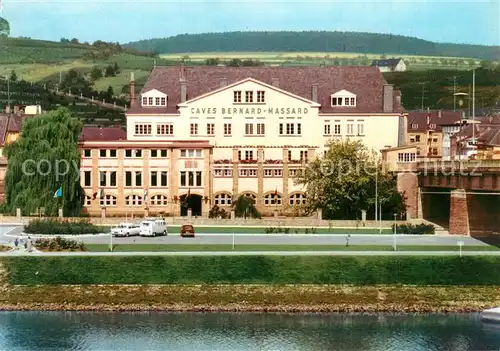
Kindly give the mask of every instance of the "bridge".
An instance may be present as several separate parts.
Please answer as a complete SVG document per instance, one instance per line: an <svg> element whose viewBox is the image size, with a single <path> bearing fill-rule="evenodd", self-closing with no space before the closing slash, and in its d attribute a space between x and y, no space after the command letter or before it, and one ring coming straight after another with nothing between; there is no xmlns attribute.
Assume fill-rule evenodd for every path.
<svg viewBox="0 0 500 351"><path fill-rule="evenodd" d="M428 161L418 162L412 169L398 173L398 186L400 191L405 191L409 215L413 217L425 219L448 228L449 234L496 237L500 240L500 160L468 160L466 161Z"/></svg>

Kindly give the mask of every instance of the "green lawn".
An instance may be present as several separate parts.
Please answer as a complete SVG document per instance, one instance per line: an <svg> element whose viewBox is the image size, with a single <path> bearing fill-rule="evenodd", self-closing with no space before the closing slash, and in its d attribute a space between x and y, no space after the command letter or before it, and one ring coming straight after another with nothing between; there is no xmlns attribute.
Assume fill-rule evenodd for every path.
<svg viewBox="0 0 500 351"><path fill-rule="evenodd" d="M344 245L235 245L234 251L392 251L392 246L386 245L352 245L348 247ZM113 250L117 252L159 252L168 251L172 252L201 251L219 251L221 252L233 250L232 245L218 244L211 245L209 244L202 245L198 244L116 244ZM449 246L397 246L398 251L454 251L458 252L458 247L451 245ZM500 249L493 246L464 246L462 251L495 251ZM86 246L89 251L96 252L104 252L109 251L109 245L105 244L87 244Z"/></svg>
<svg viewBox="0 0 500 351"><path fill-rule="evenodd" d="M352 228L315 228L315 232L312 232L312 228L300 227L302 228L290 228L288 235L289 234L306 234L306 228L309 234L379 234L379 229L363 228L358 228L360 229ZM243 233L246 234L265 234L266 227L245 227L241 226L235 227L223 227L195 226L195 231L198 233L204 233L209 234L209 233L232 234L232 233L239 234ZM172 234L176 234L180 233L180 226L168 226L168 232ZM392 234L392 229L382 229L382 234ZM282 227L283 230L288 227Z"/></svg>

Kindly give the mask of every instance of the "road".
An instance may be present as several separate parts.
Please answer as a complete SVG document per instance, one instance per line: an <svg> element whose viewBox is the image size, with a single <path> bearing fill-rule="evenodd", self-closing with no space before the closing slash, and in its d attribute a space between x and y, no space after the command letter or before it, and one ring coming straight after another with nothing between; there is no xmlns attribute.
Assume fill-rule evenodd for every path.
<svg viewBox="0 0 500 351"><path fill-rule="evenodd" d="M346 235L337 234L333 235L323 234L312 235L312 234L295 235L275 234L235 234L234 239L236 245L346 245ZM199 245L224 244L231 245L233 241L233 236L229 234L203 234L199 233L195 238L182 238L178 234L158 237L113 237L113 244L195 244ZM397 245L416 246L450 246L454 251L457 247L457 241L463 241L465 246L486 246L488 245L472 237L425 235L420 236L414 235L397 235ZM352 234L349 240L349 245L393 245L394 235L372 235L362 234L356 235ZM13 241L15 237L22 234L22 226L14 226L0 225L0 242L9 243ZM110 240L109 235L98 235L96 236L79 236L73 238L88 244L109 244Z"/></svg>

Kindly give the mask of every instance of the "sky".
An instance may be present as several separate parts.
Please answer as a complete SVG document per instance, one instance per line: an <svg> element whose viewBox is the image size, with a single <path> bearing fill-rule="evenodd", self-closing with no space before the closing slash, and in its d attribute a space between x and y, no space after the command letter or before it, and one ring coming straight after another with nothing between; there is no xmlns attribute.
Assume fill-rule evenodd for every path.
<svg viewBox="0 0 500 351"><path fill-rule="evenodd" d="M274 0L230 1L214 0L206 1L134 0L1 0L3 4L3 15L10 23L12 36L23 36L40 39L57 40L64 38L77 38L81 41L103 40L124 43L145 39L166 37L187 33L239 31L313 30L386 33L417 37L431 41L491 45L500 45L500 0L439 1L421 0L390 0L382 1L372 0L316 1Z"/></svg>

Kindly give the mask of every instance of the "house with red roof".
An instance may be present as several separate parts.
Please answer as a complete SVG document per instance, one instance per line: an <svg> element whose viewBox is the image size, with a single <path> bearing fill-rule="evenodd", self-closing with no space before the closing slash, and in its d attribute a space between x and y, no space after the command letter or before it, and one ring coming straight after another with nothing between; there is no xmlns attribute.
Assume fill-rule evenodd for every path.
<svg viewBox="0 0 500 351"><path fill-rule="evenodd" d="M214 204L229 211L234 200L243 195L252 198L261 213L268 214L298 211L306 199L305 191L294 183L294 177L305 163L322 154L332 140L359 140L373 150L401 146L406 142L407 117L403 110L400 93L387 83L377 67L239 67L201 66L191 67L182 66L154 67L143 89L136 95L133 75L130 82L131 108L126 112L127 130L118 127L106 128L84 128L80 141L82 150L81 177L86 196L86 209L92 215L158 214L206 216Z"/></svg>

